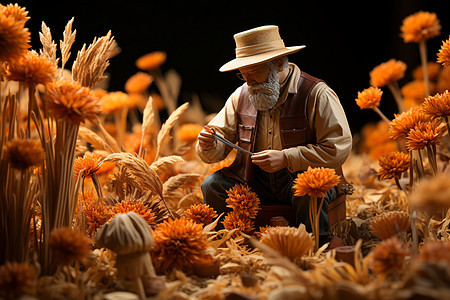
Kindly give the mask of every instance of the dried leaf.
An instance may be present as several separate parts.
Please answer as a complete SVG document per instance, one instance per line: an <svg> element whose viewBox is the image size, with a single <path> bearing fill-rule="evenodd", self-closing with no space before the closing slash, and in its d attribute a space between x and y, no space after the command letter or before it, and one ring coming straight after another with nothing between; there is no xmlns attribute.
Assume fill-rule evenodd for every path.
<svg viewBox="0 0 450 300"><path fill-rule="evenodd" d="M157 151L156 157L158 157L168 142L170 138L170 131L174 124L178 119L183 112L188 108L189 104L188 102L187 102L177 108L168 118L164 124L162 126L157 136Z"/></svg>
<svg viewBox="0 0 450 300"><path fill-rule="evenodd" d="M70 19L67 24L63 33L63 39L60 43L61 55L62 60L61 61L62 64L61 69L64 69L64 67L68 60L70 56L71 55L70 50L75 40L76 32L76 30L72 31L72 26L74 19L75 18Z"/></svg>

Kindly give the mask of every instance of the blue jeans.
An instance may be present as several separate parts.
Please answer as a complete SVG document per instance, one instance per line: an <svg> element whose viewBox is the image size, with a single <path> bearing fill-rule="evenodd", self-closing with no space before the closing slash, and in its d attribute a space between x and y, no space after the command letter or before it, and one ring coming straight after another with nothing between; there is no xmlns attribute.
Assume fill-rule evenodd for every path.
<svg viewBox="0 0 450 300"><path fill-rule="evenodd" d="M301 223L305 225L307 230L311 233L311 227L309 219L309 206L310 198L308 195L299 197L294 195L293 184L293 180L286 169L271 173L266 172L255 165L255 170L254 179L248 184L252 191L256 193L262 204L271 203L283 203L292 205L296 213L297 226ZM231 211L226 205L227 194L226 191L230 189L239 182L222 174L222 170L219 170L205 178L201 188L205 203L214 208L218 214ZM328 204L337 197L337 188L335 187L329 191L325 197L319 219L319 235L328 235L329 228L328 215ZM319 197L317 207L321 203Z"/></svg>

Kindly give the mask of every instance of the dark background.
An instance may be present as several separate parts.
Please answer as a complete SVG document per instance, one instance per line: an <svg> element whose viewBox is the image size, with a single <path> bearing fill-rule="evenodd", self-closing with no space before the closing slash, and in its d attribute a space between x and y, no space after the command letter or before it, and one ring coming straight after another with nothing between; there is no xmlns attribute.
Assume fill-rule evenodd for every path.
<svg viewBox="0 0 450 300"><path fill-rule="evenodd" d="M379 117L371 110L360 110L355 103L357 92L369 87L369 73L375 66L392 58L404 61L408 66L406 77L400 82L400 86L411 79L410 71L420 64L418 45L414 43L405 44L399 35L402 22L405 17L420 10L436 12L442 24L441 36L428 41L428 59L434 61L443 39L448 39L450 32L450 19L447 1L428 1L410 0L388 1L359 1L355 4L349 1L272 1L266 2L258 1L16 1L20 5L26 7L31 18L27 24L32 34L32 49L40 49L39 32L43 20L51 29L54 41L59 43L66 23L74 16L73 28L77 30L76 41L71 50L73 59L84 43L89 45L95 37L104 36L110 29L122 52L111 60L108 71L111 75L109 87L110 92L122 90L128 77L139 71L135 65L135 60L146 53L158 50L166 51L168 56L162 70L174 69L181 75L183 82L179 103L188 101L194 93L198 94L207 112L218 112L229 95L241 83L233 72L221 73L217 70L225 63L234 58L234 45L233 34L262 25L278 25L286 46L307 45L305 49L288 57L303 70L326 81L339 96L353 132L369 121L378 121ZM384 88L383 100L380 108L391 119L395 111L394 101L388 89Z"/></svg>

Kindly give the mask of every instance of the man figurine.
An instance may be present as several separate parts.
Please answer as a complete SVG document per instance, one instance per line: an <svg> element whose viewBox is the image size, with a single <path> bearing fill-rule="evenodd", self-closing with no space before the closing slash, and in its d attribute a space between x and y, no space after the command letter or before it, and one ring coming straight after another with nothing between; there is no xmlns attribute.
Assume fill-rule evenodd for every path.
<svg viewBox="0 0 450 300"><path fill-rule="evenodd" d="M208 176L201 185L205 203L213 207L219 214L231 210L226 207L227 191L238 183L246 183L258 196L262 203L273 202L291 204L295 210L297 223L303 223L310 232L311 230L308 214L309 196L294 196L293 183L297 173L305 171L309 166L339 169L350 153L352 144L352 137L344 111L336 94L326 83L302 71L294 64L288 62L287 55L302 50L305 46L285 47L277 26L262 26L233 35L236 43L236 58L219 68L221 72L239 70L237 74L245 83L233 92L220 112L207 125L228 140L253 153L253 156L239 151L233 164ZM199 134L196 149L199 156L205 163L214 163L222 160L231 152L231 147L219 141L207 130L203 129ZM321 237L328 236L328 204L337 197L338 192L336 187L329 191L325 199L319 221Z"/></svg>

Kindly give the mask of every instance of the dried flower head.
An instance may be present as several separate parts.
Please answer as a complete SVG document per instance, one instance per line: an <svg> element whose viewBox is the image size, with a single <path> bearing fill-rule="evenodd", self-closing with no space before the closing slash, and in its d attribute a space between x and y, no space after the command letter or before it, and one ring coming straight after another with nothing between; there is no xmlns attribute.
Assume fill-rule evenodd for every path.
<svg viewBox="0 0 450 300"><path fill-rule="evenodd" d="M183 217L179 219L170 219L158 225L153 234L155 245L152 256L155 268L161 272L169 271L174 268L184 271L190 271L193 263L197 262L205 253L207 246L206 238L201 224L198 224L191 220Z"/></svg>
<svg viewBox="0 0 450 300"><path fill-rule="evenodd" d="M444 262L450 265L450 240L444 241L426 241L420 251L418 258L418 260L425 262Z"/></svg>
<svg viewBox="0 0 450 300"><path fill-rule="evenodd" d="M177 138L181 141L188 144L192 143L196 141L199 134L203 127L202 125L192 123L189 123L181 125L176 133Z"/></svg>
<svg viewBox="0 0 450 300"><path fill-rule="evenodd" d="M406 136L409 132L412 129L420 122L424 122L429 121L430 117L424 114L420 107L413 107L407 111L400 114L395 114L395 118L391 121L389 130L388 134L391 139L398 139Z"/></svg>
<svg viewBox="0 0 450 300"><path fill-rule="evenodd" d="M404 211L389 211L376 215L370 222L369 228L372 234L383 240L385 240L395 236L399 233L408 231L411 223L409 214Z"/></svg>
<svg viewBox="0 0 450 300"><path fill-rule="evenodd" d="M29 44L30 40L30 31L25 26L25 22L28 20L27 13L24 8L21 8L15 5L10 4L6 6L0 5L0 61L12 61L18 59L26 54L31 45Z"/></svg>
<svg viewBox="0 0 450 300"><path fill-rule="evenodd" d="M428 146L438 145L440 142L442 137L446 130L446 125L438 120L435 119L428 122L419 122L414 128L410 130L407 136L407 140L406 145L409 150L417 150L426 148Z"/></svg>
<svg viewBox="0 0 450 300"><path fill-rule="evenodd" d="M63 82L59 82L54 84L49 87L47 101L49 111L58 119L68 120L70 122L77 125L87 120L94 120L100 111L100 104L99 99L92 94L88 88L82 86L76 82Z"/></svg>
<svg viewBox="0 0 450 300"><path fill-rule="evenodd" d="M184 212L187 217L195 222L195 223L204 224L206 225L212 223L213 219L217 217L217 214L215 210L211 207L205 204L195 204L197 205L192 205Z"/></svg>
<svg viewBox="0 0 450 300"><path fill-rule="evenodd" d="M30 290L34 285L35 270L27 263L9 262L8 260L4 265L0 266L0 296L7 297L4 299L14 299L19 298L20 295L24 293L30 292Z"/></svg>
<svg viewBox="0 0 450 300"><path fill-rule="evenodd" d="M147 71L153 70L160 67L166 60L167 55L166 52L160 51L155 51L144 55L140 57L136 60L136 65L139 69Z"/></svg>
<svg viewBox="0 0 450 300"><path fill-rule="evenodd" d="M372 251L371 255L371 268L374 274L387 274L395 270L399 270L403 267L405 256L407 256L408 252L406 248L396 237L388 239L382 242Z"/></svg>
<svg viewBox="0 0 450 300"><path fill-rule="evenodd" d="M250 218L255 218L259 209L259 205L260 201L256 194L257 193L252 192L249 186L241 184L237 184L227 191L228 198L226 199L227 207L231 208L239 214L244 215Z"/></svg>
<svg viewBox="0 0 450 300"><path fill-rule="evenodd" d="M426 95L425 86L425 82L422 80L414 80L410 82L409 82L402 86L401 91L402 96L406 99L403 100L406 100L408 98L413 98L423 100L423 97L424 99ZM429 85L430 93L434 93L435 89L436 88L434 83L429 81Z"/></svg>
<svg viewBox="0 0 450 300"><path fill-rule="evenodd" d="M75 159L74 163L73 172L76 178L77 178L80 173L82 177L92 177L99 169L100 168L99 163L101 159L96 157L93 153L86 152L83 157L79 157Z"/></svg>
<svg viewBox="0 0 450 300"><path fill-rule="evenodd" d="M377 172L381 180L395 178L401 178L402 173L408 170L411 163L411 159L409 155L405 153L401 152L391 152L379 158L379 162L381 169Z"/></svg>
<svg viewBox="0 0 450 300"><path fill-rule="evenodd" d="M125 84L125 88L126 92L131 93L139 93L143 92L148 89L151 84L153 81L153 77L146 73L142 72L139 72L129 77Z"/></svg>
<svg viewBox="0 0 450 300"><path fill-rule="evenodd" d="M82 232L76 231L71 228L67 227L60 227L62 228L54 229L50 234L49 241L49 245L52 249L54 258L57 263L62 265L66 265L74 261L80 261L84 260L90 251L91 242Z"/></svg>
<svg viewBox="0 0 450 300"><path fill-rule="evenodd" d="M223 224L225 229L230 230L237 229L233 236L239 236L241 232L248 234L251 234L254 230L254 223L252 219L245 215L243 215L236 211L232 211L227 214L224 219L222 223Z"/></svg>
<svg viewBox="0 0 450 300"><path fill-rule="evenodd" d="M112 210L114 215L124 213L133 212L143 217L149 226L150 225L155 225L155 219L156 217L152 210L145 206L143 203L136 200L125 200L127 201L122 201L114 206Z"/></svg>
<svg viewBox="0 0 450 300"><path fill-rule="evenodd" d="M314 247L314 243L312 239L306 231L298 228L292 227L270 227L265 230L262 234L260 242L270 247L275 250L282 255L287 257L292 260L300 259L309 250Z"/></svg>
<svg viewBox="0 0 450 300"><path fill-rule="evenodd" d="M375 87L382 87L399 80L404 77L405 69L406 71L407 66L404 62L393 59L392 59L379 65L374 68L370 73L370 84Z"/></svg>
<svg viewBox="0 0 450 300"><path fill-rule="evenodd" d="M90 234L94 232L102 226L112 217L113 213L110 206L106 206L93 202L83 206L83 210L86 216L86 220L89 226L88 231Z"/></svg>
<svg viewBox="0 0 450 300"><path fill-rule="evenodd" d="M107 114L112 113L128 105L128 96L126 93L118 91L119 92L112 92L108 93L101 98L101 108L103 113Z"/></svg>
<svg viewBox="0 0 450 300"><path fill-rule="evenodd" d="M374 87L370 87L360 92L358 92L358 97L354 100L356 100L356 104L362 109L370 109L376 107L378 107L380 103L382 94L383 93L380 88Z"/></svg>
<svg viewBox="0 0 450 300"><path fill-rule="evenodd" d="M306 172L298 174L296 179L294 180L294 184L293 189L295 190L294 195L297 196L303 196L307 194L314 197L325 197L326 193L333 187L337 185L340 181L340 176L336 175L335 170L327 168L320 167L316 168L312 168L309 166Z"/></svg>
<svg viewBox="0 0 450 300"><path fill-rule="evenodd" d="M450 115L450 94L448 90L447 89L444 93L440 94L438 93L433 96L430 96L426 98L424 103L422 105L422 111L426 114L435 117L444 117Z"/></svg>
<svg viewBox="0 0 450 300"><path fill-rule="evenodd" d="M411 206L415 209L426 211L431 211L433 212L442 209L446 209L450 208L450 179L449 175L440 173L433 178L426 178L422 179L417 186L413 191L410 198Z"/></svg>
<svg viewBox="0 0 450 300"><path fill-rule="evenodd" d="M437 55L438 56L437 61L437 62L442 64L444 67L449 66L450 66L450 36L449 39L447 41L443 41L442 44L442 45Z"/></svg>
<svg viewBox="0 0 450 300"><path fill-rule="evenodd" d="M427 62L427 71L428 77L430 81L437 81L438 78L442 68L441 65L435 62L431 61ZM413 79L416 80L420 80L418 81L424 80L424 76L423 69L422 65L418 65L417 67L413 69L412 74Z"/></svg>
<svg viewBox="0 0 450 300"><path fill-rule="evenodd" d="M412 42L417 42L424 41L439 35L441 27L440 22L435 13L420 11L405 18L401 27L401 36L405 43Z"/></svg>
<svg viewBox="0 0 450 300"><path fill-rule="evenodd" d="M9 65L6 76L8 80L18 81L28 86L36 86L37 84L41 84L47 86L51 83L56 72L56 68L52 62L44 56L39 56L35 51L29 51L27 54L16 60Z"/></svg>
<svg viewBox="0 0 450 300"><path fill-rule="evenodd" d="M39 140L23 139L12 139L5 144L4 151L4 156L5 160L9 161L12 167L20 170L24 170L30 167L40 165L44 161L45 155L44 150L40 141Z"/></svg>

